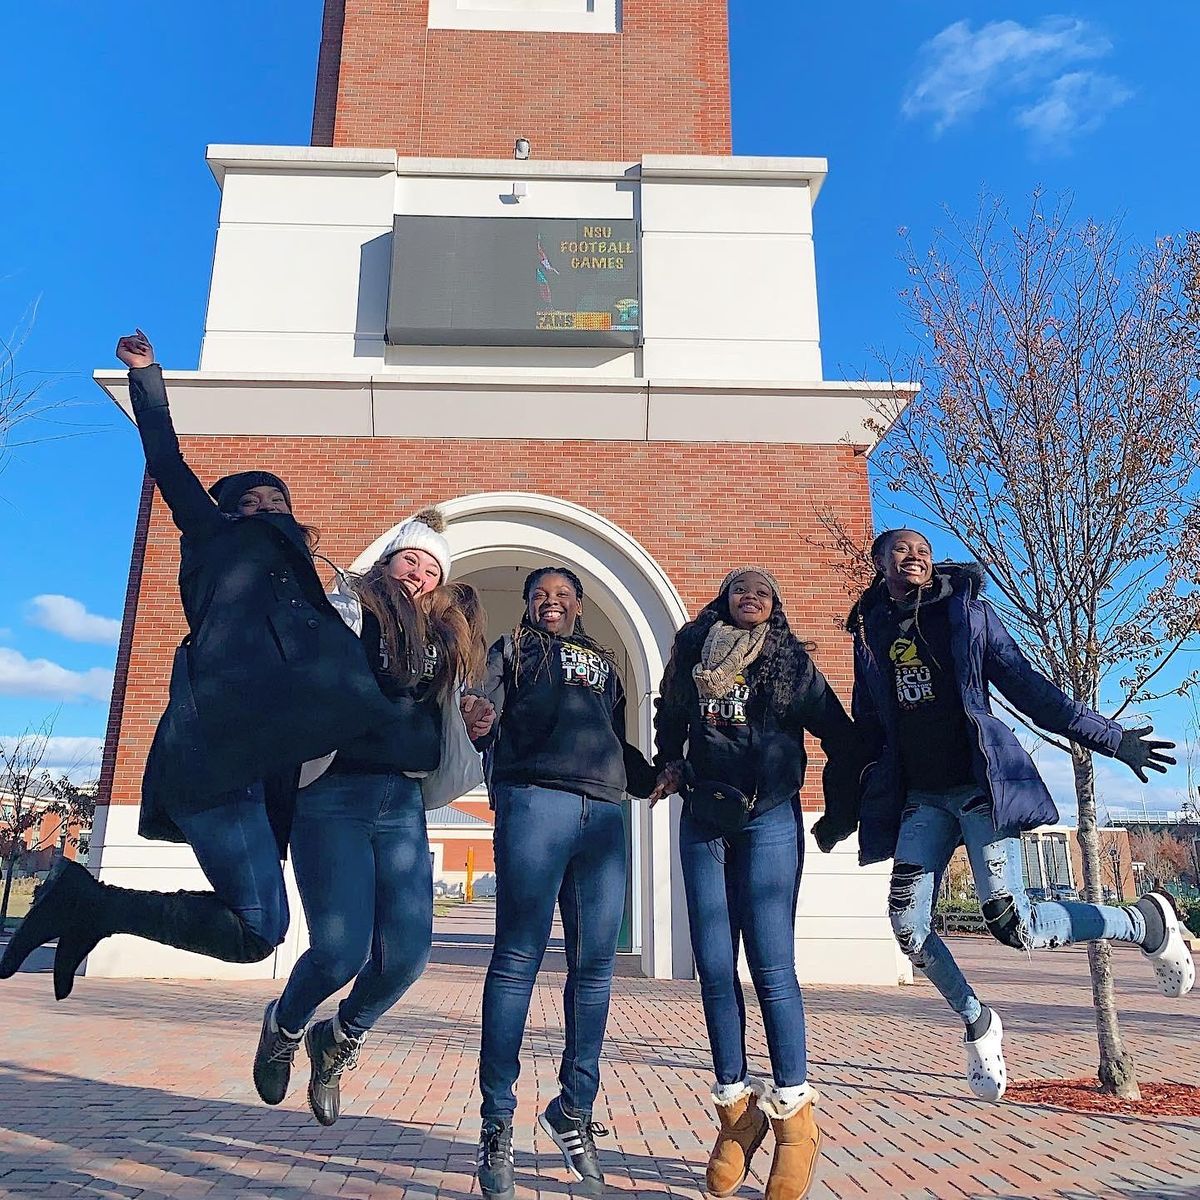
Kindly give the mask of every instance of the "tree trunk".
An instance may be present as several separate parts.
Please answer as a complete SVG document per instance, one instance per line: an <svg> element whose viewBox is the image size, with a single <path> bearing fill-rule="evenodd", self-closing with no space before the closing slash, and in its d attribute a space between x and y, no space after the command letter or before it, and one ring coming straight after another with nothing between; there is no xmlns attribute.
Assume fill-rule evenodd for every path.
<svg viewBox="0 0 1200 1200"><path fill-rule="evenodd" d="M1113 984L1110 947L1105 940L1087 944L1099 1048L1098 1078L1103 1091L1124 1099L1139 1100L1141 1096L1137 1081L1134 1058L1124 1048L1119 1026ZM1094 766L1091 752L1073 746L1072 757L1078 812L1078 833L1082 854L1085 899L1092 904L1103 903L1103 877L1101 871L1094 791Z"/></svg>
<svg viewBox="0 0 1200 1200"><path fill-rule="evenodd" d="M0 902L0 934L5 930L13 878L19 856L15 853L11 853L6 864L3 896Z"/></svg>

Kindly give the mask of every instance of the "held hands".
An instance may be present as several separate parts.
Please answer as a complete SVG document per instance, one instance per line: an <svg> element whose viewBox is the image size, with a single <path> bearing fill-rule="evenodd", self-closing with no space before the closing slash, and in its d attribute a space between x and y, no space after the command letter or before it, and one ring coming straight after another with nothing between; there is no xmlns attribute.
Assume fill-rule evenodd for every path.
<svg viewBox="0 0 1200 1200"><path fill-rule="evenodd" d="M119 339L116 348L116 355L121 362L131 369L149 366L154 362L154 351L151 343L143 331L139 327L134 334L124 336Z"/></svg>
<svg viewBox="0 0 1200 1200"><path fill-rule="evenodd" d="M470 740L475 741L489 734L495 720L496 712L494 705L484 697L468 694L461 697L460 710Z"/></svg>
<svg viewBox="0 0 1200 1200"><path fill-rule="evenodd" d="M678 762L668 763L660 772L656 785L648 798L651 808L655 805L657 801L680 790L683 780L682 764Z"/></svg>
<svg viewBox="0 0 1200 1200"><path fill-rule="evenodd" d="M1175 765L1176 759L1161 752L1175 748L1175 742L1149 740L1144 736L1153 732L1153 727L1148 725L1137 729L1127 729L1123 731L1120 745L1115 753L1115 757L1129 766L1143 783L1148 782L1145 770L1149 769L1165 774L1168 765Z"/></svg>

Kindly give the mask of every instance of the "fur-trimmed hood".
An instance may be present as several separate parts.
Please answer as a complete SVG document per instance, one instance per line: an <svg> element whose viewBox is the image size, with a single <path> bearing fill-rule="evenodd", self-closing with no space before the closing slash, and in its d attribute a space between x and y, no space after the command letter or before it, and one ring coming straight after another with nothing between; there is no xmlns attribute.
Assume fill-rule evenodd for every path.
<svg viewBox="0 0 1200 1200"><path fill-rule="evenodd" d="M973 599L982 593L986 585L986 575L982 566L976 562L958 563L947 561L934 565L934 575L927 594L922 597L922 604L936 602L952 594L965 594L968 599ZM846 630L855 634L872 611L889 596L881 577L866 589L851 609L846 622Z"/></svg>

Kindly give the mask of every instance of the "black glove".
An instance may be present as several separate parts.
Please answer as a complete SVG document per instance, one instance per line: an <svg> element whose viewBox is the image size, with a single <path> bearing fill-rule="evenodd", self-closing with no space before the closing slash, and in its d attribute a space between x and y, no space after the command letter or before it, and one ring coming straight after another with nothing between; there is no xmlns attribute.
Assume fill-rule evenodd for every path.
<svg viewBox="0 0 1200 1200"><path fill-rule="evenodd" d="M819 848L824 853L830 853L839 842L857 832L860 812L858 762L842 757L827 760L823 772L824 813L815 823L812 831Z"/></svg>
<svg viewBox="0 0 1200 1200"><path fill-rule="evenodd" d="M1123 730L1121 741L1114 757L1128 765L1143 783L1148 782L1145 770L1149 769L1162 773L1166 772L1167 765L1175 765L1176 759L1160 752L1175 748L1175 743L1170 741L1154 741L1145 739L1145 735L1153 732L1153 726L1146 726L1141 728Z"/></svg>
<svg viewBox="0 0 1200 1200"><path fill-rule="evenodd" d="M812 832L819 848L824 853L830 853L838 843L856 832L858 823L856 819L851 823L844 819L840 820L833 814L827 812L814 823Z"/></svg>

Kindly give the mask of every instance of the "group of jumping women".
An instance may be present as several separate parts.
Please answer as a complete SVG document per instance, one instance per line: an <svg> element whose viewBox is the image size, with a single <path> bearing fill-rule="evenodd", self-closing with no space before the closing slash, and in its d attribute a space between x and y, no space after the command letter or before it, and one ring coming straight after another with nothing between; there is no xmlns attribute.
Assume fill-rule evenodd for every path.
<svg viewBox="0 0 1200 1200"><path fill-rule="evenodd" d="M513 1127L521 1048L534 985L559 906L567 958L560 1091L538 1118L585 1195L604 1192L593 1114L627 877L622 798L683 796L678 839L691 937L713 1063L717 1135L705 1176L710 1195L736 1192L768 1132L775 1137L766 1200L798 1200L809 1191L820 1144L806 1054L805 1014L794 962L794 926L806 844L799 795L806 773L805 732L821 742L825 811L811 830L821 851L856 833L863 865L894 859L888 907L897 942L963 1021L968 1087L980 1099L1000 1100L1006 1084L1000 1015L980 1001L931 925L940 880L957 845L965 845L988 930L1005 945L1024 950L1112 938L1140 945L1166 996L1189 992L1196 972L1170 899L1152 892L1128 907L1029 900L1021 884L1020 832L1058 819L1035 764L989 703L993 686L1036 725L1145 773L1166 770L1172 743L1151 741L1070 699L1031 667L985 598L979 567L935 562L928 539L910 528L882 533L871 548L877 576L853 607L854 687L851 719L789 624L778 580L762 565L730 569L712 600L678 632L660 691L653 763L626 740L625 696L613 654L584 630L584 584L567 566L543 565L527 576L520 624L487 650L480 601L469 585L451 582L452 557L439 512L427 509L399 526L374 565L325 589L315 563L316 532L297 521L287 483L263 469L228 475L206 490L182 458L152 347L140 330L118 342L149 470L181 533L180 593L190 631L174 657L168 702L146 762L139 832L190 845L213 890L162 894L113 887L66 859L55 867L0 963L0 977L10 977L34 948L55 939L54 994L66 998L82 961L102 938L121 932L231 962L259 962L281 944L290 921L281 858L290 853L311 939L278 998L266 1005L252 1073L263 1102L281 1103L302 1042L310 1062L308 1105L323 1126L338 1120L341 1076L355 1065L367 1035L421 974L431 952L433 892L425 813L482 781L481 751L495 817L496 933L481 1004L479 1185L485 1197L514 1195ZM765 1028L771 1078L751 1076L738 962L743 947ZM322 1004L350 984L332 1016L316 1019Z"/></svg>

